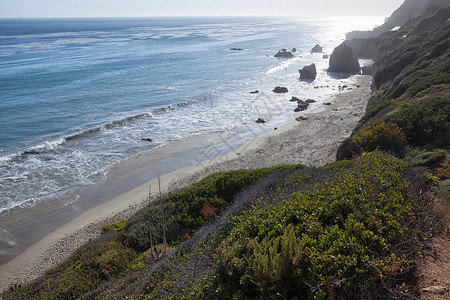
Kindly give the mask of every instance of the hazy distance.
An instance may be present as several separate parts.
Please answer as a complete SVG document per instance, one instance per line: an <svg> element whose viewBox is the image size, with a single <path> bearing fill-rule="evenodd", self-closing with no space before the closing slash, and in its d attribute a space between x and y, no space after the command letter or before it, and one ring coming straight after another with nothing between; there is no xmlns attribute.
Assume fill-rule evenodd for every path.
<svg viewBox="0 0 450 300"><path fill-rule="evenodd" d="M404 0L281 0L170 0L164 1L156 0L34 0L0 0L0 18L31 18L94 17L133 17L156 16L297 16L307 18L324 18L346 16L378 16L387 17L402 4Z"/></svg>

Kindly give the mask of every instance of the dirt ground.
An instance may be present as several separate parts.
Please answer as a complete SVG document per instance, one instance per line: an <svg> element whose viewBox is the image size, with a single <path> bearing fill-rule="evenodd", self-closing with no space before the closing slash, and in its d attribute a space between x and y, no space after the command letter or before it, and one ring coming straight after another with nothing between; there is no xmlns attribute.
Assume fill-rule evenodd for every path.
<svg viewBox="0 0 450 300"><path fill-rule="evenodd" d="M450 235L447 229L447 232L443 233L436 237L433 237L422 254L422 256L418 261L418 268L417 272L418 280L418 287L420 294L419 299L434 300L446 300L450 299Z"/></svg>

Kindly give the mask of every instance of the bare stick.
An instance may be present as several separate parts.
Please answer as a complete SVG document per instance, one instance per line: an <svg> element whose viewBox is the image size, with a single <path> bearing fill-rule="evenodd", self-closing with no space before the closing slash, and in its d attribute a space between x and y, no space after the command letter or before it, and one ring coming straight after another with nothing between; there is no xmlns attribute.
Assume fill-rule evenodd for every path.
<svg viewBox="0 0 450 300"><path fill-rule="evenodd" d="M149 187L148 199L149 205L148 203L149 209L148 223L149 229L150 247L150 255L152 260L153 258L153 233L151 224L150 213L151 194L151 184Z"/></svg>
<svg viewBox="0 0 450 300"><path fill-rule="evenodd" d="M161 187L161 183L159 173L158 175L159 194L161 208L162 218L163 240L163 244L164 248L163 255L164 257L167 253L167 247L166 234L165 221L165 217L163 203Z"/></svg>

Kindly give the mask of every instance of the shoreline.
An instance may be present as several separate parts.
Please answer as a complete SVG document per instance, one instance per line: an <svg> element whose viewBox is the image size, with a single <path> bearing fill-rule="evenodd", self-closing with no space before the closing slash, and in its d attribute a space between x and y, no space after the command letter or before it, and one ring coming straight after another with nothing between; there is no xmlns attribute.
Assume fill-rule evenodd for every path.
<svg viewBox="0 0 450 300"><path fill-rule="evenodd" d="M357 123L364 114L366 105L370 92L371 76L358 75L353 77L353 90L339 93L326 100L333 103L329 106L325 106L294 114L294 119L299 116L307 116L308 120L292 121L266 134L256 137L249 143L235 150L214 158L199 163L193 166L185 167L161 176L161 186L164 193L184 187L216 172L247 168L259 168L283 164L302 163L309 166L320 166L326 163L334 161L337 149L341 141L348 137ZM107 202L94 207L52 232L5 264L0 266L0 289L3 290L9 287L11 283L31 282L52 267L60 263L72 253L78 247L99 235L102 227L108 223L115 222L128 217L148 201L149 186L155 195L158 190L158 179L156 178L118 196ZM205 150L215 151L213 144L210 148Z"/></svg>

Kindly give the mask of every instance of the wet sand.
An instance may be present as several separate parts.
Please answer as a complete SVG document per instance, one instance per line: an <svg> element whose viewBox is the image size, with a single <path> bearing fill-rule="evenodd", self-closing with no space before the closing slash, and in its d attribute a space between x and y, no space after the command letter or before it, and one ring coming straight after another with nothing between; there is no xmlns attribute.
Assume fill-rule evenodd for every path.
<svg viewBox="0 0 450 300"><path fill-rule="evenodd" d="M237 140L245 141L245 139L238 138L231 142L220 133L198 140L182 141L173 143L170 148L163 148L158 151L167 152L173 170L160 177L162 190L166 192L182 188L216 172L240 169L260 168L283 164L296 164L300 163L310 166L319 166L334 161L338 146L351 132L364 113L370 90L371 77L358 75L353 78L353 84L348 85L352 90L342 92L326 100L332 104L294 114L294 118L305 116L307 120L293 121L264 135L254 138L251 142L239 147ZM155 195L158 191L158 178L145 182L140 182L148 172L157 170L157 165L167 165L168 161L155 161L155 152L149 152L138 156L111 171L107 175L111 183L102 190L105 194L101 202L86 204L86 211L74 218L69 218L70 211L61 212L61 226L46 235L20 253L8 262L0 266L0 289L5 289L13 282L30 282L66 258L78 247L99 235L103 225L126 218L147 202L150 189ZM189 157L179 156L186 142L197 143L197 151L192 152ZM217 157L220 153L227 153ZM120 185L120 181L127 184ZM216 157L206 161L210 157ZM195 163L193 166L185 166Z"/></svg>

